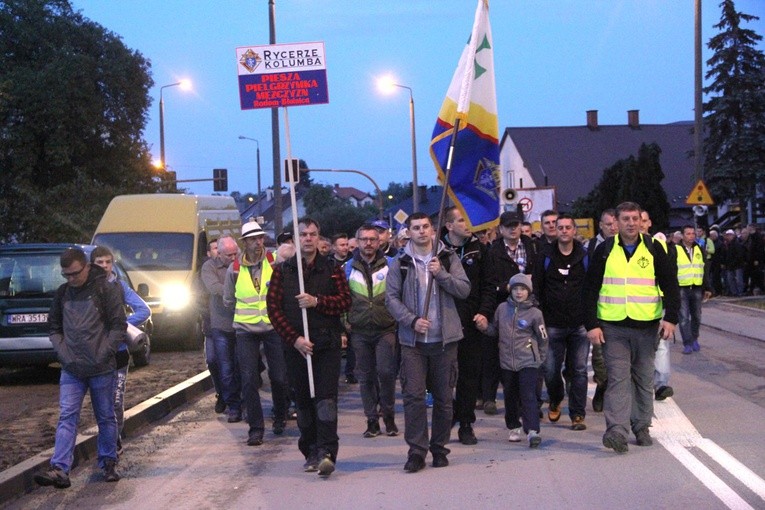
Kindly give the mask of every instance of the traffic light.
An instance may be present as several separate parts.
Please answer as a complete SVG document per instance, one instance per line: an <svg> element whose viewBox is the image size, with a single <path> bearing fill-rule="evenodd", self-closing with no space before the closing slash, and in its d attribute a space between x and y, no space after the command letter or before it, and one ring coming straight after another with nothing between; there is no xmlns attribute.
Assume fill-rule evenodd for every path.
<svg viewBox="0 0 765 510"><path fill-rule="evenodd" d="M284 159L284 182L288 184L291 180L296 184L300 182L299 159ZM290 177L290 162L291 160L292 179Z"/></svg>
<svg viewBox="0 0 765 510"><path fill-rule="evenodd" d="M213 172L214 192L224 192L228 191L227 169L214 169Z"/></svg>

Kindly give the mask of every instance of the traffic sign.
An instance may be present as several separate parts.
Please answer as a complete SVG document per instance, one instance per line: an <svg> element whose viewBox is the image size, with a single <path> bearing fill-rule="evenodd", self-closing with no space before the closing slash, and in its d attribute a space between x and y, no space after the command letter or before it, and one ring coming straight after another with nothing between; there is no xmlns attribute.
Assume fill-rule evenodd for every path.
<svg viewBox="0 0 765 510"><path fill-rule="evenodd" d="M710 206L715 204L702 178L694 186L687 198L685 203L690 206L697 205L705 205Z"/></svg>
<svg viewBox="0 0 765 510"><path fill-rule="evenodd" d="M409 215L404 211L400 208L394 216L394 219L400 224L404 224L407 219Z"/></svg>

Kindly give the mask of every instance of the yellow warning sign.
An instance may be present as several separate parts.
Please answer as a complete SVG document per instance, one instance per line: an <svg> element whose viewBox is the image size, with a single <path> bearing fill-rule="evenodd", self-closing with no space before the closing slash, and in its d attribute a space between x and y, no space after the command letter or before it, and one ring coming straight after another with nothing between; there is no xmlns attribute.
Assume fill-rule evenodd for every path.
<svg viewBox="0 0 765 510"><path fill-rule="evenodd" d="M694 186L687 198L685 203L690 206L697 205L705 205L710 206L715 204L703 180L701 178Z"/></svg>

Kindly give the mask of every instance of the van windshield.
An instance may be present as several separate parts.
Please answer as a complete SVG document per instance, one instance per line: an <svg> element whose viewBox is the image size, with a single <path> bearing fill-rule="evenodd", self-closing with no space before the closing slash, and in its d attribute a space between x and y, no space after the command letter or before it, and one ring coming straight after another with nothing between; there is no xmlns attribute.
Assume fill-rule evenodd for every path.
<svg viewBox="0 0 765 510"><path fill-rule="evenodd" d="M156 271L171 270L192 270L194 235L187 233L101 233L94 237L93 244L108 246L114 254L116 260L121 262L125 269L129 271L134 270Z"/></svg>

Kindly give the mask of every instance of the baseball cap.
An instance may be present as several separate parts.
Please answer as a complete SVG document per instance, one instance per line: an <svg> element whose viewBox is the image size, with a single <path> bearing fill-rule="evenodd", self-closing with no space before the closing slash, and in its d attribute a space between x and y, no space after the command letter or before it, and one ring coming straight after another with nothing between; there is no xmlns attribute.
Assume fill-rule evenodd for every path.
<svg viewBox="0 0 765 510"><path fill-rule="evenodd" d="M383 230L389 230L390 226L387 221L380 219L379 219L372 222L372 225L376 228Z"/></svg>
<svg viewBox="0 0 765 510"><path fill-rule="evenodd" d="M729 229L725 231L725 235L731 234L729 235L735 235L735 231L731 229Z"/></svg>
<svg viewBox="0 0 765 510"><path fill-rule="evenodd" d="M255 221L249 221L242 226L242 231L241 239L258 236L265 235L265 233L262 229L260 225Z"/></svg>
<svg viewBox="0 0 765 510"><path fill-rule="evenodd" d="M293 233L292 233L288 231L285 231L280 234L277 237L276 241L278 245L280 245L293 240Z"/></svg>
<svg viewBox="0 0 765 510"><path fill-rule="evenodd" d="M518 224L522 222L522 218L514 211L506 211L501 214L499 219L500 225L507 227L513 224Z"/></svg>

